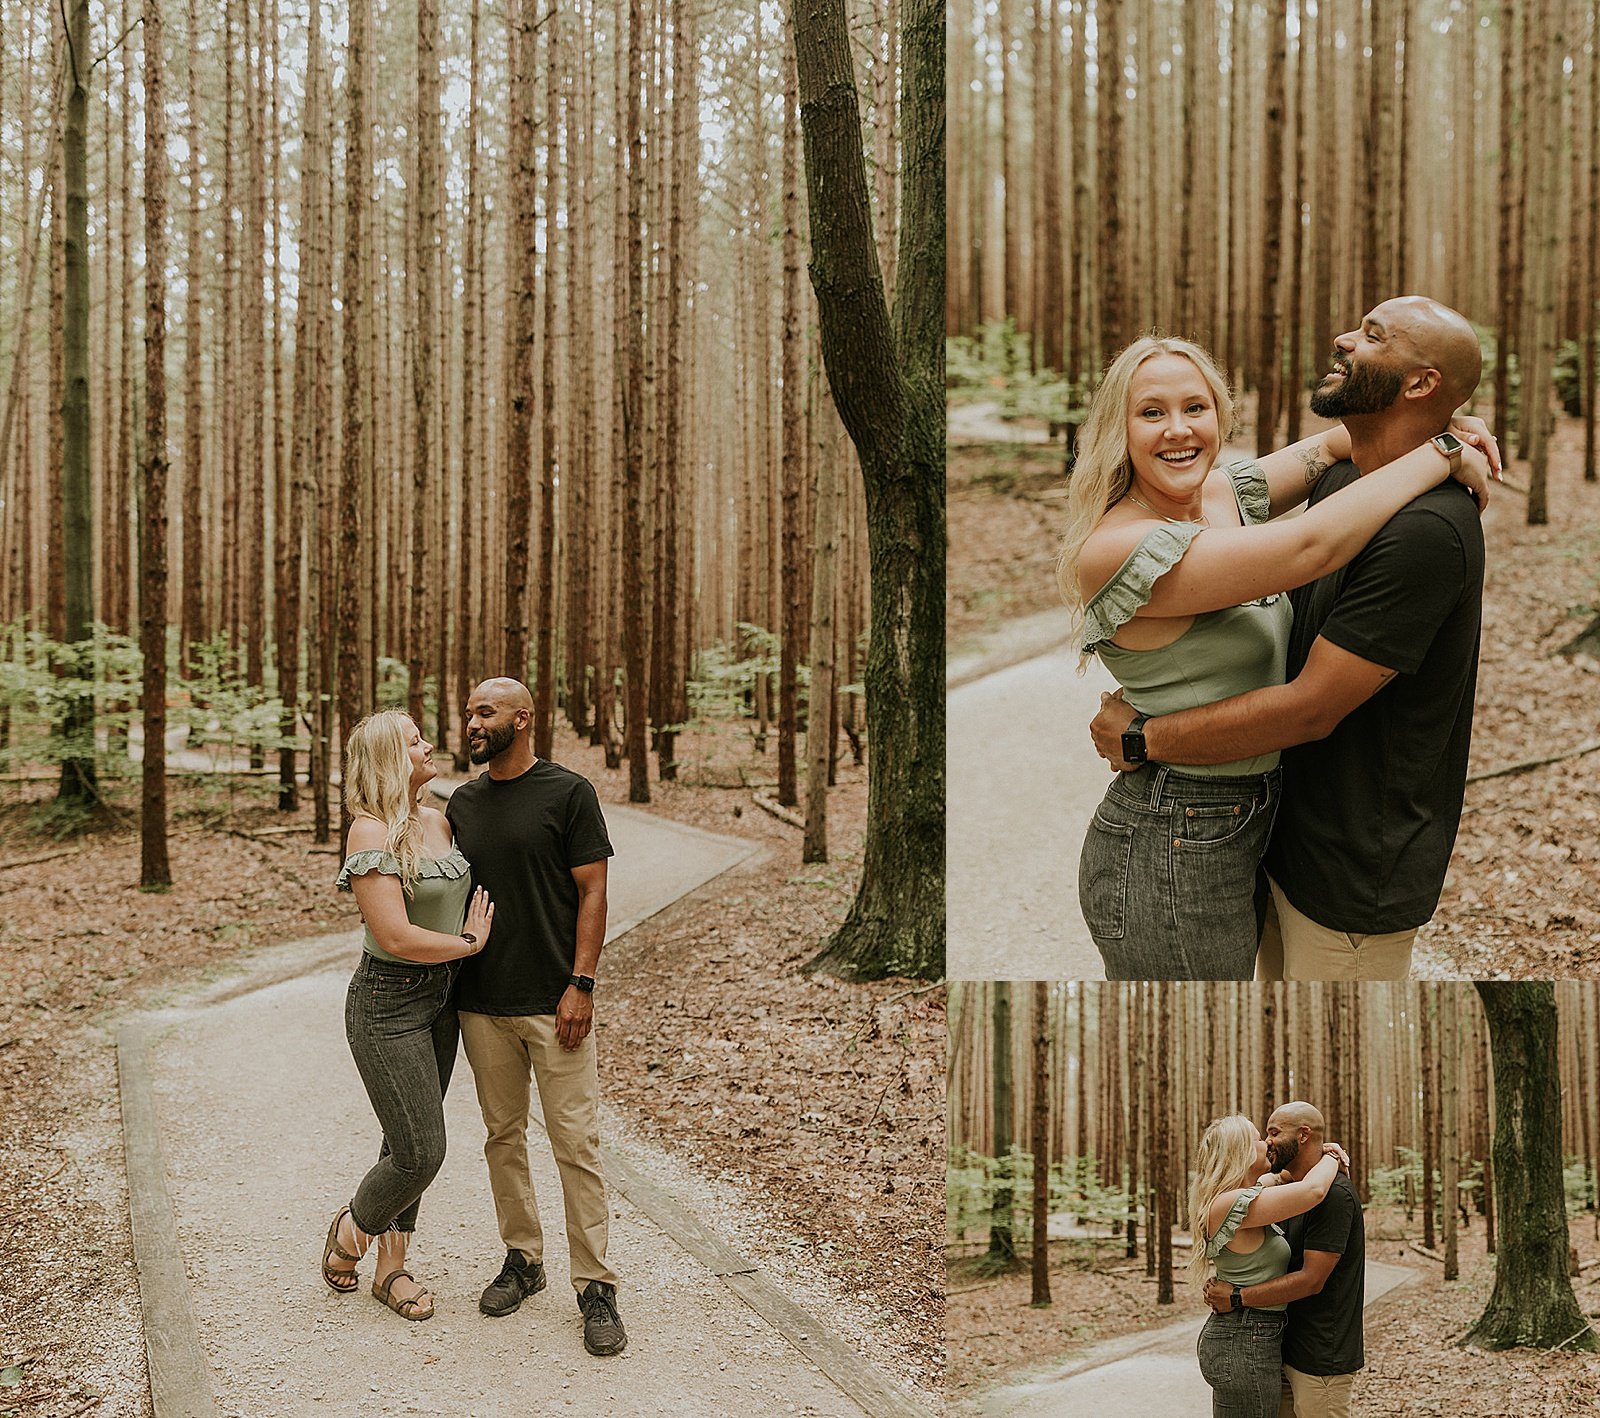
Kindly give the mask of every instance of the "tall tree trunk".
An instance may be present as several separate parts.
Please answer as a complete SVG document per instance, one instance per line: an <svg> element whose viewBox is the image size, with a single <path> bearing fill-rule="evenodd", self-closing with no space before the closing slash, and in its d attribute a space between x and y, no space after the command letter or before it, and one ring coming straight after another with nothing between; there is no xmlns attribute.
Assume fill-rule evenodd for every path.
<svg viewBox="0 0 1600 1418"><path fill-rule="evenodd" d="M1442 1112L1441 1127L1441 1212L1444 1258L1443 1278L1450 1282L1458 1279L1457 1214L1459 1190L1459 1052L1458 1003L1461 986L1451 982L1444 985L1440 994L1440 1013L1441 1035L1439 1051Z"/></svg>
<svg viewBox="0 0 1600 1418"><path fill-rule="evenodd" d="M1156 1142L1152 1168L1156 1200L1157 1304L1168 1305L1173 1303L1172 1231L1174 1222L1174 1190L1172 1178L1171 1138L1173 1126L1171 1068L1173 1056L1172 1022L1173 992L1171 981L1160 981L1156 986L1157 1027L1154 1114L1151 1120L1151 1130Z"/></svg>
<svg viewBox="0 0 1600 1418"><path fill-rule="evenodd" d="M87 91L90 75L88 0L74 0L66 17L71 81L66 106L63 151L65 175L64 273L62 342L63 363L61 495L62 561L64 568L64 640L75 645L87 641L92 632L94 552L88 371L89 315L89 257L87 235ZM66 708L60 730L63 746L59 800L87 806L98 802L94 741L95 715L92 692L74 694ZM78 674L86 680L92 673L87 653L78 655Z"/></svg>
<svg viewBox="0 0 1600 1418"><path fill-rule="evenodd" d="M1049 1129L1050 1102L1049 1093L1050 1071L1049 983L1036 980L1033 985L1033 1052L1031 1145L1033 1176L1032 1251L1032 1281L1031 1304L1036 1307L1050 1305L1048 1232L1050 1164Z"/></svg>
<svg viewBox="0 0 1600 1418"><path fill-rule="evenodd" d="M628 180L626 300L626 350L617 352L623 385L624 503L622 511L623 631L625 694L625 749L629 762L629 801L649 802L647 717L648 711L647 656L642 558L643 551L644 433L644 318L641 263L644 183L640 102L643 67L644 12L642 0L629 0L628 51Z"/></svg>
<svg viewBox="0 0 1600 1418"><path fill-rule="evenodd" d="M1281 377L1278 312L1279 296L1279 271L1284 213L1283 192L1283 162L1285 146L1285 85L1288 0L1276 0L1268 14L1265 158L1263 165L1264 187L1261 211L1262 231L1262 264L1258 308L1257 362L1260 392L1256 425L1257 456L1261 456L1273 449L1278 418Z"/></svg>
<svg viewBox="0 0 1600 1418"><path fill-rule="evenodd" d="M426 668L434 634L430 621L432 571L428 554L432 522L446 513L433 475L436 407L435 383L437 367L435 298L438 290L442 209L439 166L439 98L441 54L438 11L433 0L418 0L416 11L416 99L414 142L416 180L410 192L414 245L410 286L415 302L415 333L412 347L413 453L411 510L413 522L410 565L408 647L408 710L419 731L426 734L424 718ZM437 687L441 699L446 690L442 680Z"/></svg>
<svg viewBox="0 0 1600 1418"><path fill-rule="evenodd" d="M820 0L794 13L812 245L811 275L818 302L824 360L839 412L861 457L872 564L872 628L865 683L871 724L868 821L861 884L848 918L815 963L856 979L897 974L937 979L944 970L944 445L942 306L944 291L944 24L942 7L923 0L905 6L904 55L904 212L893 328L883 294L873 238L848 28L843 0Z"/></svg>
<svg viewBox="0 0 1600 1418"><path fill-rule="evenodd" d="M342 442L339 490L337 603L338 609L337 693L342 783L348 737L360 714L362 652L361 575L364 545L372 533L363 516L364 455L367 451L367 405L364 391L371 311L366 266L366 220L370 187L369 125L366 96L371 0L354 0L350 10L345 82L347 91L345 190L345 247L342 285L343 335ZM340 843L346 839L350 820L347 806L340 806ZM332 578L336 568L327 565L324 573Z"/></svg>
<svg viewBox="0 0 1600 1418"><path fill-rule="evenodd" d="M827 791L835 729L833 711L836 675L836 564L839 547L839 524L844 478L835 447L831 443L816 461L815 522L810 648L811 683L808 697L806 819L801 859L806 863L828 861L827 830ZM833 418L830 397L828 418Z"/></svg>
<svg viewBox="0 0 1600 1418"><path fill-rule="evenodd" d="M1438 1051L1434 1037L1433 1023L1436 1009L1437 987L1429 982L1419 985L1420 995L1420 1051L1422 1114L1422 1202L1425 1246L1432 1250L1435 1245L1435 1179L1437 1160L1433 1142L1438 1105L1434 1066Z"/></svg>
<svg viewBox="0 0 1600 1418"><path fill-rule="evenodd" d="M562 466L560 482L567 482L558 435L555 376L556 350L555 308L558 288L554 272L558 245L556 214L562 200L557 175L560 163L558 90L563 58L560 47L560 8L552 8L543 22L547 27L544 108L544 159L540 184L544 216L543 319L541 362L541 415L538 613L535 641L534 752L547 760L553 753L555 702L556 569L557 469Z"/></svg>
<svg viewBox="0 0 1600 1418"><path fill-rule="evenodd" d="M782 612L780 655L778 734L778 803L791 807L798 805L796 746L798 711L798 663L806 619L802 596L802 484L803 472L801 288L800 280L798 170L799 135L792 33L782 47L783 85L782 163L783 279L781 428L782 432L782 549L781 560Z"/></svg>
<svg viewBox="0 0 1600 1418"><path fill-rule="evenodd" d="M1557 1017L1553 986L1549 981L1479 982L1475 984L1489 1023L1494 1066L1496 1124L1493 1151L1501 1234L1493 1291L1488 1306L1462 1342L1492 1350L1519 1346L1592 1350L1600 1347L1574 1296L1568 1272L1569 1233L1565 1207L1560 1128L1560 1084L1557 1066Z"/></svg>
<svg viewBox="0 0 1600 1418"><path fill-rule="evenodd" d="M507 235L507 261L512 300L507 315L507 366L505 458L507 485L504 528L505 594L505 623L502 673L520 680L528 676L528 589L531 525L532 352L536 333L536 114L533 107L535 26L532 17L535 0L518 0L512 19L512 80L509 104L509 150L511 201Z"/></svg>
<svg viewBox="0 0 1600 1418"><path fill-rule="evenodd" d="M180 650L185 673L192 675L196 667L194 643L208 637L203 590L206 581L204 549L204 419L202 314L203 272L200 233L202 194L199 127L199 82L196 72L198 55L204 51L200 40L198 0L189 0L187 35L188 84L186 137L188 146L188 207L186 217L186 249L187 270L184 333L184 494L182 502L182 578L180 624Z"/></svg>
<svg viewBox="0 0 1600 1418"><path fill-rule="evenodd" d="M1014 1159L1012 1155L1012 1117L1014 1106L1011 1031L1011 988L1009 982L1000 980L993 982L992 1077L992 1143L997 1177L991 1197L988 1259L992 1264L1005 1265L1016 1259L1013 1213Z"/></svg>
<svg viewBox="0 0 1600 1418"><path fill-rule="evenodd" d="M162 14L159 0L143 0L145 137L144 141L146 315L145 450L140 578L140 645L143 662L143 719L144 749L141 806L141 887L166 887L172 883L167 850L166 776L167 586L168 539L165 353L167 155Z"/></svg>
<svg viewBox="0 0 1600 1418"><path fill-rule="evenodd" d="M467 183L463 265L461 443L462 514L458 528L456 579L461 608L455 631L455 708L457 716L454 768L460 774L468 768L466 704L473 686L474 651L485 629L478 536L480 503L487 503L486 449L479 449L480 427L476 419L478 384L488 374L478 357L478 231L480 216L478 132L481 28L481 0L472 0L469 24L469 90L466 139L467 157Z"/></svg>
<svg viewBox="0 0 1600 1418"><path fill-rule="evenodd" d="M1124 110L1124 25L1121 0L1098 0L1096 12L1099 77L1099 106L1096 120L1099 134L1099 163L1096 183L1100 208L1100 265L1102 350L1107 357L1127 344L1131 333L1127 303L1126 256L1120 200L1123 184L1122 161L1122 134Z"/></svg>

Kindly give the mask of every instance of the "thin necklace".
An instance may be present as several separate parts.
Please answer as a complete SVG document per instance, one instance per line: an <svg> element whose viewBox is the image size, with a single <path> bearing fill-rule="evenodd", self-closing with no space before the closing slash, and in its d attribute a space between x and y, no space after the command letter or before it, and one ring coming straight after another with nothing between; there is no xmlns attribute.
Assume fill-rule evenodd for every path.
<svg viewBox="0 0 1600 1418"><path fill-rule="evenodd" d="M1209 526L1208 520L1203 514L1197 518L1191 519L1182 519L1171 517L1161 513L1146 503L1130 490L1126 494L1127 498L1138 506L1170 523L1182 525L1197 525L1204 528Z"/></svg>

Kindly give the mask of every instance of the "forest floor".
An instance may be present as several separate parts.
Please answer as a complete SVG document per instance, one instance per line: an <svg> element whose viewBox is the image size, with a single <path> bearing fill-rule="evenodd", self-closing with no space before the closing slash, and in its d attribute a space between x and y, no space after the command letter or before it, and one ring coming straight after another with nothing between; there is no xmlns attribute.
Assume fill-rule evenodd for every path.
<svg viewBox="0 0 1600 1418"><path fill-rule="evenodd" d="M1420 1253L1420 1220L1408 1221L1398 1208L1367 1208L1367 1259L1412 1269L1414 1280L1368 1307L1365 1325L1366 1366L1357 1378L1352 1409L1364 1418L1497 1418L1501 1415L1536 1415L1545 1418L1600 1410L1600 1355L1520 1349L1493 1353L1458 1346L1483 1311L1493 1287L1494 1263L1485 1254L1485 1230L1478 1219L1458 1236L1460 1279L1446 1283L1442 1263ZM1126 1261L1121 1244L1107 1239L1094 1246L1080 1240L1051 1246L1051 1307L1033 1309L1028 1260L1000 1276L985 1276L973 1258L953 1259L948 1266L948 1395L952 1403L968 1410L987 1392L1021 1379L1093 1360L1096 1344L1158 1328L1202 1311L1184 1278L1187 1251L1174 1251L1174 1305L1155 1305L1155 1277L1145 1277L1144 1260ZM1600 1244L1592 1215L1574 1217L1568 1227L1583 1270L1573 1284L1580 1308L1600 1328Z"/></svg>
<svg viewBox="0 0 1600 1418"><path fill-rule="evenodd" d="M1484 521L1487 549L1483 626L1469 785L1451 868L1435 918L1419 935L1415 972L1426 977L1503 978L1600 975L1600 758L1593 750L1504 775L1496 770L1585 748L1600 750L1595 705L1600 696L1600 659L1595 652L1566 656L1561 652L1600 611L1600 484L1582 480L1582 422L1559 415L1548 475L1549 525L1526 525L1527 463L1508 456L1506 486L1497 487ZM1053 570L1064 518L1063 448L1060 442L957 442L953 435L948 460L947 642L953 657L1005 639L1009 628L1059 606ZM1241 445L1251 442L1246 428L1235 436Z"/></svg>
<svg viewBox="0 0 1600 1418"><path fill-rule="evenodd" d="M756 755L747 723L715 722L679 736L680 782L651 784L653 812L764 848L608 946L602 1068L605 1098L635 1135L666 1148L716 1195L762 1221L756 1259L778 1274L815 1279L837 1305L828 1318L899 1375L934 1393L943 1381L944 1323L939 1241L943 1178L944 990L898 980L860 986L801 971L851 902L865 829L866 770L843 760L829 802L830 863L802 866L799 831L756 807L751 788L772 782L775 747ZM232 972L260 950L359 924L350 897L334 893L335 849L311 844L311 808L281 815L268 782L173 779L171 892L141 893L134 812L77 840L51 841L47 787L12 789L0 813L0 1267L0 1415L147 1415L144 1345L127 1210L114 1039L117 1018ZM627 769L606 770L601 752L559 727L555 759L594 780L603 803L627 802Z"/></svg>

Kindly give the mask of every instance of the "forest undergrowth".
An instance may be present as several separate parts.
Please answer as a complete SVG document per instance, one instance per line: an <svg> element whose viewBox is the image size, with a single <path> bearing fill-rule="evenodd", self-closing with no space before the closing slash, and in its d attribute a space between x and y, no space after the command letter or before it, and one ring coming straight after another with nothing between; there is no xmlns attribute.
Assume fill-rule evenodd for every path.
<svg viewBox="0 0 1600 1418"><path fill-rule="evenodd" d="M636 928L607 948L601 1034L603 1096L633 1134L653 1139L762 1221L760 1262L818 1280L838 1303L827 1319L890 1369L932 1391L941 1383L944 1350L939 1201L943 1184L944 990L898 980L862 987L799 972L851 903L865 826L866 770L844 758L829 798L830 863L802 867L799 831L756 807L751 788L776 776L775 748L756 756L747 724L717 720L679 736L682 782L652 785L652 813L759 843L765 850ZM14 785L0 813L0 1139L0 1412L146 1415L143 1342L122 1160L114 1033L121 1012L163 1002L275 945L357 925L351 898L333 892L334 849L313 849L309 805L292 818L277 811L267 780L231 789L200 777L174 779L171 893L141 893L136 825L122 818L78 841L54 842L39 830L46 788ZM554 758L594 780L603 804L627 802L627 767L606 770L601 750L560 729Z"/></svg>
<svg viewBox="0 0 1600 1418"><path fill-rule="evenodd" d="M1527 465L1507 449L1507 485L1496 488L1484 522L1487 551L1483 628L1469 781L1460 831L1440 906L1417 940L1415 974L1432 978L1600 976L1600 752L1590 751L1507 774L1498 770L1600 744L1600 656L1560 653L1600 612L1600 484L1582 480L1582 423L1559 416L1549 462L1549 525L1526 525ZM1062 443L951 444L948 467L947 638L952 649L976 647L1022 616L1057 608L1054 566L1065 515ZM1233 452L1249 457L1247 429Z"/></svg>
<svg viewBox="0 0 1600 1418"><path fill-rule="evenodd" d="M1553 1418L1600 1409L1600 1356L1521 1349L1494 1353L1458 1348L1458 1342L1482 1313L1493 1287L1493 1261L1486 1255L1484 1226L1477 1216L1459 1235L1460 1279L1445 1283L1442 1262L1419 1251L1421 1220L1391 1206L1366 1210L1367 1260L1409 1268L1413 1278L1374 1301L1365 1311L1365 1367L1356 1380L1351 1411L1370 1418L1509 1418L1513 1415ZM948 1268L948 1396L958 1411L974 1411L981 1394L1000 1386L1092 1363L1097 1342L1190 1320L1198 1330L1204 1304L1184 1279L1187 1249L1174 1249L1174 1303L1156 1305L1156 1278L1146 1275L1144 1256L1124 1260L1122 1244L1109 1238L1093 1243L1077 1239L1051 1246L1051 1306L1033 1309L1028 1258L1000 1276L985 1276L973 1258L952 1259ZM1573 1216L1568 1230L1581 1267L1573 1288L1583 1312L1600 1325L1600 1241L1592 1214Z"/></svg>

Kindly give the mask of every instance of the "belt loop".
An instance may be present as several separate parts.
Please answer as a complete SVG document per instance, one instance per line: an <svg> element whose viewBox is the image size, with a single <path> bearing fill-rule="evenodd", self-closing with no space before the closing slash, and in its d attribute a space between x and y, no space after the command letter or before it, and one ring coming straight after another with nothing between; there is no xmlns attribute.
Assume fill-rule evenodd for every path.
<svg viewBox="0 0 1600 1418"><path fill-rule="evenodd" d="M1166 765L1159 765L1153 779L1149 806L1156 810L1160 805L1160 798L1169 769Z"/></svg>

